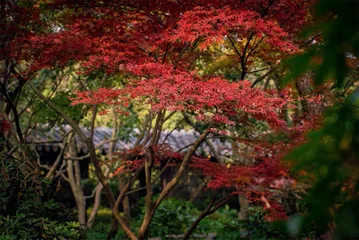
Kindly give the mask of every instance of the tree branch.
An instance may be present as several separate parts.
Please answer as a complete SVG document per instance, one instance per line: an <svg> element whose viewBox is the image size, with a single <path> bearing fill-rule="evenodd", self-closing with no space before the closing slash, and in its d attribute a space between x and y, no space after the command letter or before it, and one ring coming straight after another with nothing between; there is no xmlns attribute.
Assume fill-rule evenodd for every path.
<svg viewBox="0 0 359 240"><path fill-rule="evenodd" d="M258 83L264 79L272 73L278 68L276 67L272 67L270 70L263 75L259 77L251 84L251 88L252 88Z"/></svg>
<svg viewBox="0 0 359 240"><path fill-rule="evenodd" d="M196 228L201 221L203 219L207 216L213 213L219 208L223 206L225 204L231 199L232 195L233 194L229 194L222 198L216 201L215 202L216 195L217 197L218 191L214 196L210 205L203 211L201 213L193 223L190 228L186 231L183 237L183 240L185 240L189 238Z"/></svg>

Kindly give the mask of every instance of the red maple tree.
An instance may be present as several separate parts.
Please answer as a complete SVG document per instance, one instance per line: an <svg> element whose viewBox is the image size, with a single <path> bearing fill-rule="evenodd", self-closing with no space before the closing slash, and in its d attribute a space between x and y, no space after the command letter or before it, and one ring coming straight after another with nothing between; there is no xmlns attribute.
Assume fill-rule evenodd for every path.
<svg viewBox="0 0 359 240"><path fill-rule="evenodd" d="M41 25L41 30L28 28L27 34L13 34L11 41L11 57L14 61L26 63L27 69L20 73L24 79L29 79L45 68L62 68L78 65L78 74L106 74L112 76L125 76L126 82L122 88L102 88L76 92L72 104L115 105L124 113L127 105L133 103L147 105L149 113L144 123L145 129L134 148L138 159L136 163L122 159L122 165L115 173L130 172L134 174L116 200L109 187L104 187L115 217L131 239L145 238L152 218L158 206L178 182L187 167L200 172L210 179L208 188L227 188L232 190L231 194L243 194L252 201L259 201L277 217L286 217L273 195L273 189L288 188L293 182L287 171L288 167L281 162L281 157L294 146L304 141L303 134L313 126L303 121L294 126L288 126L281 112L293 106L295 96L289 91L281 89L263 89L255 85L277 70L280 59L299 51L301 47L295 36L310 19L309 8L312 1L304 0L289 1L285 0L217 1L166 0L134 1L119 0L113 1L85 1L53 0L20 7L20 13L35 21L28 26ZM187 114L206 126L199 137L186 152L176 153L160 144L159 137L165 123L176 112ZM137 236L116 210L141 169L146 172L146 214ZM251 164L237 164L234 159L229 166L224 160L214 163L207 159L194 156L196 148L210 136L226 136L227 131L232 132L228 136L235 142L250 149L240 156L250 160ZM198 70L198 64L205 64L218 59L218 53L214 54L213 47L219 51L219 56L228 56L239 73L239 77L233 81L226 79L221 70L209 75ZM151 178L152 172L169 158L178 168L174 178L164 186L157 198L153 197ZM104 186L108 186L108 181L103 174L94 152L91 156L99 180ZM286 141L269 142L267 136L278 132L286 134ZM237 127L244 129L249 136L245 139L233 133ZM53 13L50 25L42 18L48 11ZM83 141L91 148L91 139L82 136ZM266 127L265 133L254 126L258 123ZM265 66L261 70L256 66Z"/></svg>

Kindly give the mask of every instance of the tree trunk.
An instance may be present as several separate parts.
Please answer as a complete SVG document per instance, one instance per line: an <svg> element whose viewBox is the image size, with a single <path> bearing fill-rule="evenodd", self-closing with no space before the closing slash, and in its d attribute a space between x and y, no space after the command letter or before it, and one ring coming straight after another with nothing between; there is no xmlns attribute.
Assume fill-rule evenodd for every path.
<svg viewBox="0 0 359 240"><path fill-rule="evenodd" d="M300 103L301 101L302 112L303 116L305 116L315 109L312 109L311 106L305 98L306 97L310 95L312 93L313 87L312 81L313 75L310 71L309 73L307 73L302 76L295 81L296 88L298 92L298 94L301 98Z"/></svg>
<svg viewBox="0 0 359 240"><path fill-rule="evenodd" d="M240 207L240 211L238 213L238 219L241 221L247 221L249 216L248 209L249 205L248 201L244 195L239 195L238 198L239 203ZM247 158L242 159L244 158L240 155L240 150L236 142L233 139L232 146L232 157L234 162L239 162L242 166L247 166L251 165L250 161L252 160ZM245 229L240 229L241 233L242 238L243 237L247 235L247 230ZM237 137L235 133L233 131L232 135L235 140ZM242 236L242 232L244 233Z"/></svg>
<svg viewBox="0 0 359 240"><path fill-rule="evenodd" d="M126 196L123 201L122 203L124 214L125 221L128 223L130 223L131 219L131 214L129 198L130 197ZM125 185L124 179L123 178L121 174L118 174L117 177L119 185L119 188L120 192L124 189Z"/></svg>
<svg viewBox="0 0 359 240"><path fill-rule="evenodd" d="M78 208L78 214L79 222L84 225L86 224L86 202L83 189L83 186L81 182L81 175L79 163L80 162L76 161L74 163L75 172L76 184L77 192L78 198L77 196L78 202L77 204Z"/></svg>
<svg viewBox="0 0 359 240"><path fill-rule="evenodd" d="M240 210L238 213L238 219L241 221L248 221L249 217L249 203L245 196L241 195L238 195L238 199L240 204ZM248 230L244 228L240 228L240 232L241 238L243 238L247 237L248 233Z"/></svg>
<svg viewBox="0 0 359 240"><path fill-rule="evenodd" d="M187 151L179 168L175 175L172 179L165 187L161 192L155 201L152 201L152 194L151 179L150 180L153 158L149 161L150 153L146 159L146 164L149 164L145 166L146 178L146 186L147 190L146 201L146 212L141 226L139 230L139 234L138 239L145 239L148 231L148 228L154 215L156 210L160 204L165 198L168 194L178 182L183 175L191 158L196 150L199 146L206 138L209 133L212 126L209 126L196 140L193 144L191 148Z"/></svg>
<svg viewBox="0 0 359 240"><path fill-rule="evenodd" d="M96 215L100 206L101 202L101 195L103 187L101 183L97 183L99 184L96 186L94 202L93 208L87 221L87 226L88 228L92 228L95 218Z"/></svg>
<svg viewBox="0 0 359 240"><path fill-rule="evenodd" d="M79 164L78 161L76 161L69 159L71 160L67 160L67 170L68 180L73 193L77 208L78 216L78 220L81 224L85 225L86 223L86 203L84 195L83 188L81 181L81 177ZM69 158L74 157L76 157L75 142L73 138L72 138L70 146L69 145L68 156Z"/></svg>

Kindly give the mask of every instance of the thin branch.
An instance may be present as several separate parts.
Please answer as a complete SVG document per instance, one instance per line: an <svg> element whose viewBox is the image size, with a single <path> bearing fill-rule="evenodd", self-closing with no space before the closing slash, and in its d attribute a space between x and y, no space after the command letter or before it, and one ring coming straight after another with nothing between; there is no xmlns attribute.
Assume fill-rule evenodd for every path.
<svg viewBox="0 0 359 240"><path fill-rule="evenodd" d="M324 33L319 33L313 36L309 39L300 45L299 48L301 48L307 45L308 44L309 44L318 37L322 36L323 34Z"/></svg>
<svg viewBox="0 0 359 240"><path fill-rule="evenodd" d="M211 126L209 126L197 139L193 144L193 146L187 151L181 164L179 169L176 174L173 178L166 186L159 195L154 204L154 205L156 209L159 205L167 195L172 188L176 185L180 178L183 174L192 156L201 143L203 142L209 133Z"/></svg>
<svg viewBox="0 0 359 240"><path fill-rule="evenodd" d="M133 184L138 177L140 173L143 168L143 166L139 168L138 168L134 174L134 176L130 176L130 180L129 178L128 182L122 190L121 188L121 191L116 201L114 208L117 213L119 207L123 200L127 195L127 192Z"/></svg>
<svg viewBox="0 0 359 240"><path fill-rule="evenodd" d="M76 122L63 112L59 107L46 97L35 87L31 81L30 81L27 83L39 98L41 99L51 108L63 118L75 131L78 134L82 141L87 142L87 138L85 134L82 131Z"/></svg>
<svg viewBox="0 0 359 240"><path fill-rule="evenodd" d="M98 107L97 104L93 104L92 109L92 115L90 127L90 138L93 139L95 127L95 122L97 114ZM106 79L107 75L106 72L101 80L100 85L101 88L103 84Z"/></svg>
<svg viewBox="0 0 359 240"><path fill-rule="evenodd" d="M168 138L174 131L175 130L177 129L179 125L183 122L184 118L182 118L176 125L166 136L162 142L162 144L164 144Z"/></svg>
<svg viewBox="0 0 359 240"><path fill-rule="evenodd" d="M166 47L162 60L162 64L164 64L169 48L170 44L169 42L166 46Z"/></svg>
<svg viewBox="0 0 359 240"><path fill-rule="evenodd" d="M246 72L249 73L251 73L249 74L254 73L266 70L273 68L270 66L271 67L267 67L252 71Z"/></svg>
<svg viewBox="0 0 359 240"><path fill-rule="evenodd" d="M167 168L168 167L169 161L167 161L166 165L163 167L161 171L158 175L151 183L152 185L156 183L160 178L164 172ZM133 190L127 192L126 195L126 196L132 194L143 190L146 189L146 186L142 187L140 187Z"/></svg>
<svg viewBox="0 0 359 240"><path fill-rule="evenodd" d="M232 39L229 34L227 36L231 44L239 58L242 60L242 56L239 51L235 45L233 40ZM243 69L242 70L243 72Z"/></svg>
<svg viewBox="0 0 359 240"><path fill-rule="evenodd" d="M26 106L21 110L19 112L19 116L20 116L28 109L30 105L32 105L34 98L33 96L29 101L28 99L28 102Z"/></svg>
<svg viewBox="0 0 359 240"><path fill-rule="evenodd" d="M191 44L187 43L186 42L185 46L184 46L179 54L178 58L175 62L174 65L174 69L177 69L179 63L183 55L189 46Z"/></svg>
<svg viewBox="0 0 359 240"><path fill-rule="evenodd" d="M153 146L154 145L158 134L160 134L159 129L160 131L160 127L162 115L162 110L161 110L156 114L156 118L155 125L152 132L154 133L151 135L151 139L150 146Z"/></svg>
<svg viewBox="0 0 359 240"><path fill-rule="evenodd" d="M174 111L169 114L168 115L168 116L164 118L163 123L170 119L176 112L177 111Z"/></svg>
<svg viewBox="0 0 359 240"><path fill-rule="evenodd" d="M96 215L100 206L101 202L101 195L103 187L104 186L100 183L98 183L94 190L96 191L92 193L96 196L95 197L93 207L91 211L90 215L87 221L87 227L90 228L91 228L94 222L95 218ZM110 168L106 168L103 175L108 176ZM86 200L86 195L85 198Z"/></svg>
<svg viewBox="0 0 359 240"><path fill-rule="evenodd" d="M134 148L138 146L139 146L139 145L143 139L146 133L146 129L148 128L148 124L151 122L152 116L152 112L149 112L146 116L145 120L143 124L143 129L140 134L137 138L137 139L134 145Z"/></svg>
<svg viewBox="0 0 359 240"><path fill-rule="evenodd" d="M221 157L217 150L216 150L214 146L209 140L210 139L205 139L205 142L210 149L213 154L218 161L221 162ZM184 118L188 124L192 126L195 130L199 132L199 130L191 120L185 113L183 113L184 117Z"/></svg>
<svg viewBox="0 0 359 240"><path fill-rule="evenodd" d="M233 194L229 194L222 198L216 201L215 200L218 193L218 191L214 196L209 206L203 211L201 213L186 232L183 237L184 240L188 239L193 232L201 221L203 219L207 216L213 213L219 208L223 206L225 204L231 199L232 195Z"/></svg>
<svg viewBox="0 0 359 240"><path fill-rule="evenodd" d="M72 137L72 132L69 136L68 140L66 142L62 148L58 156L57 157L57 158L48 172L45 177L45 179L50 179L55 171L58 165L62 159L64 155L65 149L66 149L68 144L69 144L69 141Z"/></svg>
<svg viewBox="0 0 359 240"><path fill-rule="evenodd" d="M250 51L246 57L245 56L245 61L249 61L248 60L250 56L255 50L264 39L267 35L264 35L250 50Z"/></svg>
<svg viewBox="0 0 359 240"><path fill-rule="evenodd" d="M59 175L66 181L70 181L69 180L64 174L66 171L67 170L62 170L62 166L60 169L61 170L55 170L56 174L56 176L60 176ZM48 170L50 170L50 167L48 165L42 164L41 165L40 159L41 158L37 155L37 162L39 166L39 167L44 168ZM37 152L35 150L35 154L37 154Z"/></svg>
<svg viewBox="0 0 359 240"><path fill-rule="evenodd" d="M276 70L278 67L272 67L270 70L263 75L257 78L251 85L252 88L258 83L264 79Z"/></svg>

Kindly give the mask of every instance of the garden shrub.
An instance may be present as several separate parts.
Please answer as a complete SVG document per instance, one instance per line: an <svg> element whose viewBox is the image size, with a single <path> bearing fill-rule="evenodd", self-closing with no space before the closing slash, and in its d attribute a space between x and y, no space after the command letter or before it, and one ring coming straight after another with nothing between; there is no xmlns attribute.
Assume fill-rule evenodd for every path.
<svg viewBox="0 0 359 240"><path fill-rule="evenodd" d="M76 217L73 211L65 208L53 200L47 200L51 198L52 185L48 181L40 180L34 176L27 177L22 174L15 160L8 158L2 158L0 164L0 232L5 234L1 235L0 239L69 239L83 239L84 228L80 224L76 222Z"/></svg>

